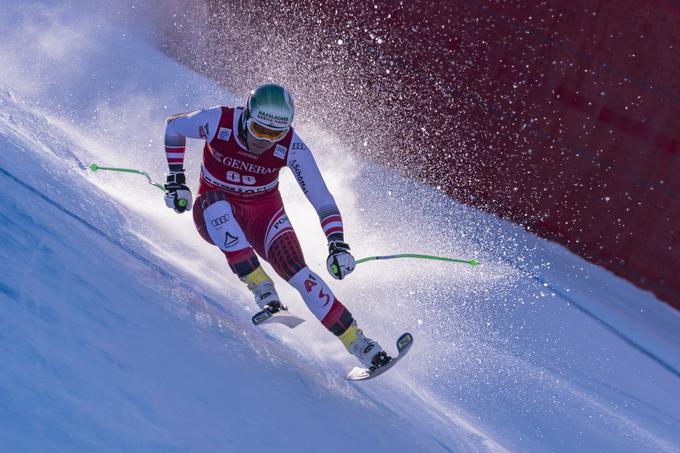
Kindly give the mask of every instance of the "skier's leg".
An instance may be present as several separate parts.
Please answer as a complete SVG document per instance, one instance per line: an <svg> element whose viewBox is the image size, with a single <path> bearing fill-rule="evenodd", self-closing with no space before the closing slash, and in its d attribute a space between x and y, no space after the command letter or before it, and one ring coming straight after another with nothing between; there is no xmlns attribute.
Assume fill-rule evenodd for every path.
<svg viewBox="0 0 680 453"><path fill-rule="evenodd" d="M248 216L248 220L244 227L247 237L259 256L264 257L281 277L297 289L308 307L327 329L337 336L350 353L354 355L366 366L378 365L389 359L376 342L364 336L350 312L334 295L323 279L309 269L306 264L297 236L285 212L279 192L275 191L247 207L244 214Z"/></svg>
<svg viewBox="0 0 680 453"><path fill-rule="evenodd" d="M269 262L278 274L296 288L310 310L330 332L337 336L348 351L359 359L365 366L369 367L388 359L378 343L366 337L358 326L350 311L337 299L324 280L306 266L297 237L293 229L289 226L284 233L275 238L266 252Z"/></svg>
<svg viewBox="0 0 680 453"><path fill-rule="evenodd" d="M261 266L241 227L235 218L232 206L227 200L226 195L219 191L208 191L199 196L194 205L193 214L196 227L203 238L210 243L219 247L225 255L231 269L248 287L254 294L256 302L261 308L278 306L279 299L274 288L273 282Z"/></svg>

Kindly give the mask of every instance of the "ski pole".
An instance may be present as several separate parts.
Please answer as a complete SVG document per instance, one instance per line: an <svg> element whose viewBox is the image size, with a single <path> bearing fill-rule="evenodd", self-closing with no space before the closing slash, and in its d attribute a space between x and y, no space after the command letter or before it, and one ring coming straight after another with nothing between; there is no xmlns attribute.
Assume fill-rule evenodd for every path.
<svg viewBox="0 0 680 453"><path fill-rule="evenodd" d="M476 259L467 260L436 256L417 254L398 254L394 255L372 256L360 259L355 262L357 265L372 260L383 260L401 258L409 258L424 259L444 261L457 263L468 264L474 267L480 264L478 260ZM336 265L332 265L331 269L335 274L338 270Z"/></svg>
<svg viewBox="0 0 680 453"><path fill-rule="evenodd" d="M150 184L156 187L165 192L165 187L161 184L153 181L147 172L141 170L126 168L120 168L99 166L95 163L93 163L88 167L94 172L101 170L112 171L139 174L145 176Z"/></svg>
<svg viewBox="0 0 680 453"><path fill-rule="evenodd" d="M126 168L120 168L99 166L95 163L93 163L88 167L94 172L101 170L112 171L129 173L138 174L145 176L150 184L158 188L165 193L165 189L166 190L164 185L154 181L152 179L147 172L141 170ZM181 207L186 206L187 202L185 199L180 199L178 202Z"/></svg>
<svg viewBox="0 0 680 453"><path fill-rule="evenodd" d="M480 264L477 259L466 260L444 257L430 255L414 254L395 254L397 255L374 256L366 257L355 261L357 265L358 264L373 260L383 260L399 258L409 258L424 259L444 261L458 263L468 264L474 267Z"/></svg>
<svg viewBox="0 0 680 453"><path fill-rule="evenodd" d="M476 259L466 260L428 255L416 254L398 254L394 255L372 256L356 260L356 264L360 264L372 260L381 260L401 258L411 258L435 260L459 263L468 264L474 267L481 263ZM152 180L148 173L144 171L135 169L98 166L97 164L92 163L89 168L94 172L102 170L139 174L145 176L150 184L165 192L165 186ZM186 203L186 200L180 200L180 203Z"/></svg>

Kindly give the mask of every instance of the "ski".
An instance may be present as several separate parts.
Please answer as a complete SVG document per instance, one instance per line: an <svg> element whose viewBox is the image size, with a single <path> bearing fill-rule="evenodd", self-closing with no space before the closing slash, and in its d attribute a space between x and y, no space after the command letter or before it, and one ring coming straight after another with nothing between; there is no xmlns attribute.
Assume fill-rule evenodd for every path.
<svg viewBox="0 0 680 453"><path fill-rule="evenodd" d="M380 375L396 364L396 363L408 353L413 343L413 336L409 333L404 333L397 339L396 344L398 351L397 356L392 358L388 363L377 368L372 367L368 369L359 367L355 367L347 374L346 379L353 381L358 381L370 379Z"/></svg>
<svg viewBox="0 0 680 453"><path fill-rule="evenodd" d="M253 324L258 325L279 323L277 324L282 324L292 329L304 322L304 319L303 319L291 314L287 311L280 311L273 314L266 310L262 310L254 315L251 319L252 319Z"/></svg>

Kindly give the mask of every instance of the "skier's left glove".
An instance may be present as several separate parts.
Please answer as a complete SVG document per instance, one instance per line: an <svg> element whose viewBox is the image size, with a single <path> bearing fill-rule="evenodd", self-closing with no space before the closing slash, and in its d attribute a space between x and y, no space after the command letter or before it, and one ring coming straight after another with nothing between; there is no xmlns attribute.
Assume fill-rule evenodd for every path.
<svg viewBox="0 0 680 453"><path fill-rule="evenodd" d="M327 268L329 273L336 279L342 280L346 276L350 274L355 269L355 259L350 252L350 248L347 243L340 241L331 241L329 244L329 255L327 259Z"/></svg>
<svg viewBox="0 0 680 453"><path fill-rule="evenodd" d="M192 207L192 194L190 190L186 185L186 178L184 172L174 172L167 175L167 181L164 187L166 191L165 196L165 202L168 207L173 209L178 213L182 213L186 211L190 211Z"/></svg>

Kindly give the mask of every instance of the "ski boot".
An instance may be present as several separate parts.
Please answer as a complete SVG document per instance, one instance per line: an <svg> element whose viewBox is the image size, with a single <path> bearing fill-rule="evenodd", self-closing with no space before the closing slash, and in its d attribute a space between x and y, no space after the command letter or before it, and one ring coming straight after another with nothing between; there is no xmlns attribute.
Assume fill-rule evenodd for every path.
<svg viewBox="0 0 680 453"><path fill-rule="evenodd" d="M372 371L388 363L392 359L385 352L377 342L365 336L362 330L358 328L356 321L353 321L349 328L339 337L345 346L347 350L359 360L363 366Z"/></svg>
<svg viewBox="0 0 680 453"><path fill-rule="evenodd" d="M279 297L274 287L274 283L261 266L254 271L239 280L245 283L254 296L256 304L263 310L269 311L272 314L282 311L287 311L287 307L280 302Z"/></svg>

